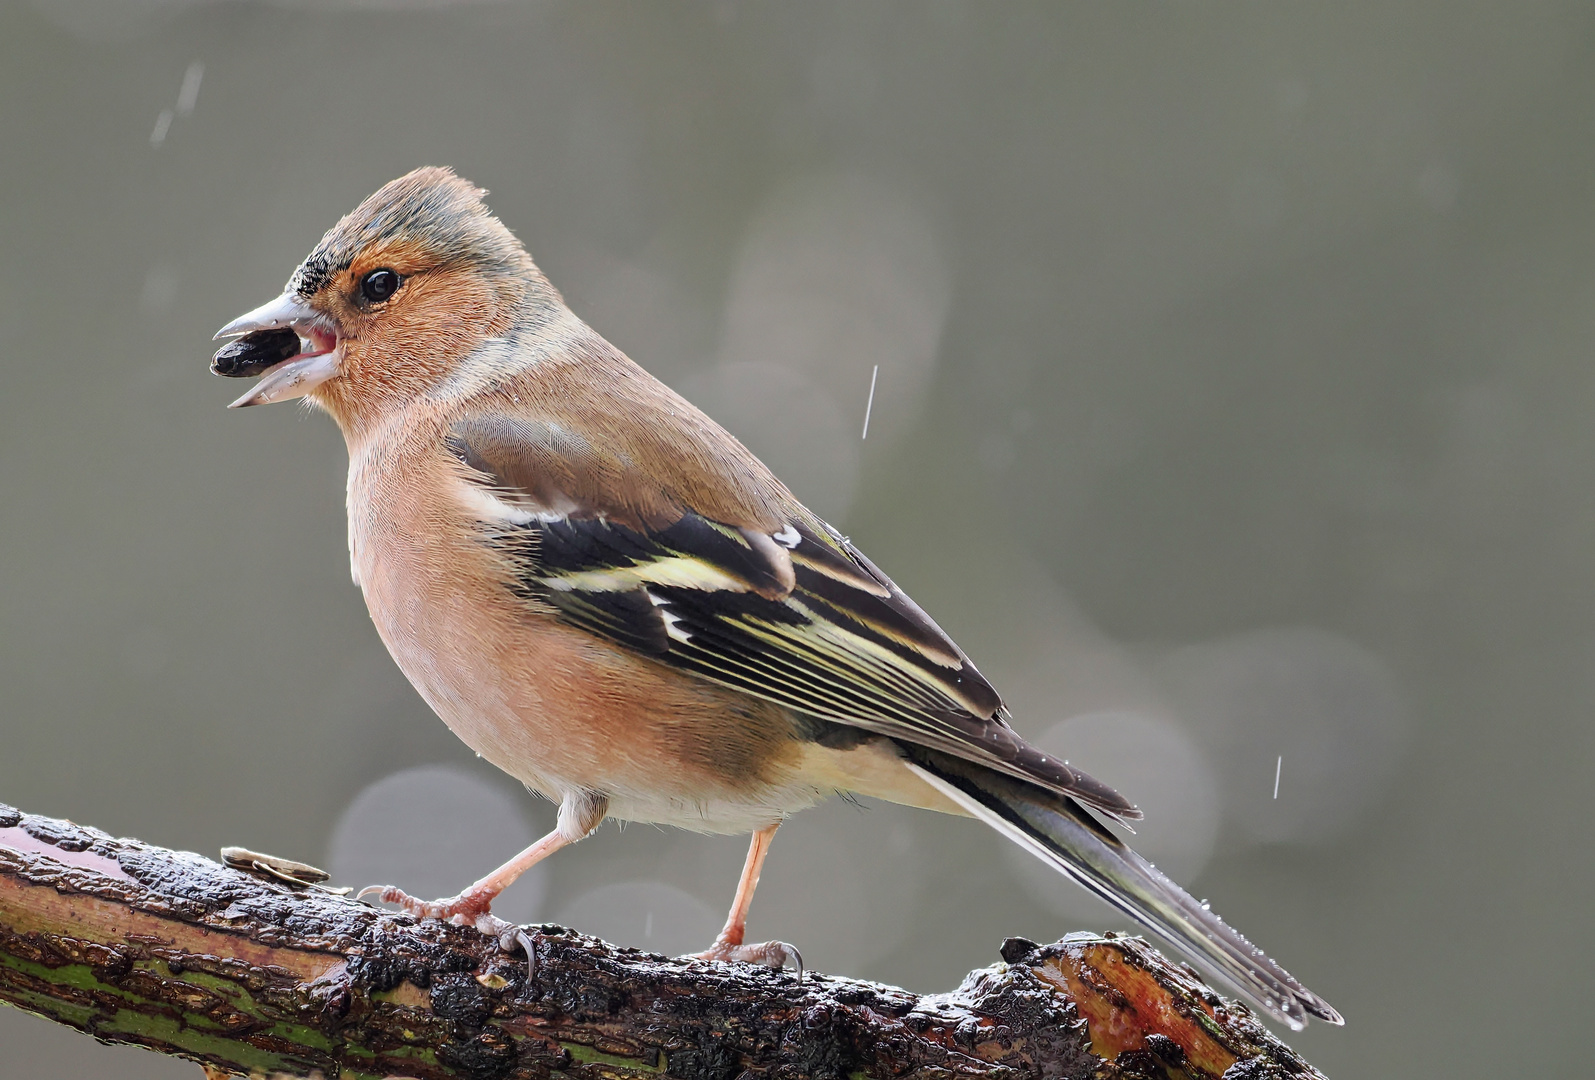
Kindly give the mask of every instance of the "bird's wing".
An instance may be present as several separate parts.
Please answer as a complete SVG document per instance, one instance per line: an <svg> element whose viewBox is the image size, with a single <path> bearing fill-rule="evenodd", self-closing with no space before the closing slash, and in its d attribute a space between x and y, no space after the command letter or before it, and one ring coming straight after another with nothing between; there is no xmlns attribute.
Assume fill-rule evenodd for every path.
<svg viewBox="0 0 1595 1080"><path fill-rule="evenodd" d="M808 716L938 750L1020 777L1122 818L1139 819L1140 811L1110 787L1027 745L1010 727L999 695L950 638L908 596L836 531L795 504L791 519L773 529L711 519L615 457L606 457L567 427L483 414L454 423L447 445L467 470L464 480L483 498L483 538L505 554L515 592L575 626L693 675L791 708Z"/></svg>

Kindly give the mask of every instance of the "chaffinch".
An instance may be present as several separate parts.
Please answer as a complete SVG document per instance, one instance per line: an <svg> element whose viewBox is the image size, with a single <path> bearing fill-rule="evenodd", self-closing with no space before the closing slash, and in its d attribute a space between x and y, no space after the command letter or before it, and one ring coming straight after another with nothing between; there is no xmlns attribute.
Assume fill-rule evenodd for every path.
<svg viewBox="0 0 1595 1080"><path fill-rule="evenodd" d="M474 187L443 168L421 168L384 186L333 227L291 276L283 295L224 326L217 337L240 337L215 356L219 374L263 376L233 407L306 397L335 420L348 443L348 539L352 569L382 640L423 699L477 753L559 805L556 829L498 869L451 898L422 902L391 886L370 889L414 914L492 929L491 900L543 857L588 835L607 816L753 837L726 925L703 958L781 965L800 959L783 943L744 944L746 916L772 836L785 816L847 791L981 820L1132 917L1165 936L1281 1021L1298 1028L1312 1015L1340 1024L1337 1012L1121 842L1096 816L1131 821L1141 813L1111 787L1030 746L1013 730L1003 699L937 624L844 537L807 509L743 444L580 321Z"/></svg>

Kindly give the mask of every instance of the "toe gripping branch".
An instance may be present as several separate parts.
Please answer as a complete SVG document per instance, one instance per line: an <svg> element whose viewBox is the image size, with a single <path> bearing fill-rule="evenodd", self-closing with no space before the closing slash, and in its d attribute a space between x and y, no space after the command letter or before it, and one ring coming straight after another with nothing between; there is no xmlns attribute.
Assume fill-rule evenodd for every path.
<svg viewBox="0 0 1595 1080"><path fill-rule="evenodd" d="M402 910L418 919L435 919L462 926L469 925L485 936L495 939L501 951L512 955L518 947L527 957L527 977L534 980L537 972L536 935L523 927L500 918L460 897L436 901L420 901L392 885L373 885L361 889L353 898L361 901L373 896L384 903L398 904Z"/></svg>
<svg viewBox="0 0 1595 1080"><path fill-rule="evenodd" d="M474 925L479 932L496 938L500 951L512 956L518 946L525 954L527 961L527 978L529 982L536 980L538 964L535 932L529 932L527 928L508 922L490 914L483 914Z"/></svg>
<svg viewBox="0 0 1595 1080"><path fill-rule="evenodd" d="M793 946L783 941L769 941L761 943L732 945L726 942L718 942L703 953L696 954L696 958L710 961L743 963L782 971L789 966L794 968L799 984L803 983L805 968L801 953Z"/></svg>

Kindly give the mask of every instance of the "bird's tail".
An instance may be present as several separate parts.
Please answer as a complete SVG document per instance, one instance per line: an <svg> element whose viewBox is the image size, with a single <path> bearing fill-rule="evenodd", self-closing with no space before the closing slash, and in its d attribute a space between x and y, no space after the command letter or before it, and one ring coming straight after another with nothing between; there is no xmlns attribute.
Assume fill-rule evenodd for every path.
<svg viewBox="0 0 1595 1080"><path fill-rule="evenodd" d="M910 768L949 798L1125 914L1182 948L1207 971L1228 983L1276 1019L1299 1031L1311 1015L1337 1025L1344 1022L1335 1009L1300 983L1233 928L1119 840L1076 802L1019 780L933 750L903 746Z"/></svg>

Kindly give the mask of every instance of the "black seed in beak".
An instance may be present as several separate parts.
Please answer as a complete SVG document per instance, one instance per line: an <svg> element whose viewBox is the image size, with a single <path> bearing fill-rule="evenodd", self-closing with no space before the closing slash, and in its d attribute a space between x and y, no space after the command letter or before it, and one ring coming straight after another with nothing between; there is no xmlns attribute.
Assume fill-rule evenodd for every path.
<svg viewBox="0 0 1595 1080"><path fill-rule="evenodd" d="M250 333L224 346L215 353L211 365L211 370L216 374L231 377L249 377L261 374L271 367L300 353L300 340L298 334L290 328L278 328Z"/></svg>

